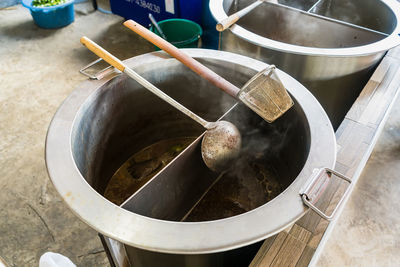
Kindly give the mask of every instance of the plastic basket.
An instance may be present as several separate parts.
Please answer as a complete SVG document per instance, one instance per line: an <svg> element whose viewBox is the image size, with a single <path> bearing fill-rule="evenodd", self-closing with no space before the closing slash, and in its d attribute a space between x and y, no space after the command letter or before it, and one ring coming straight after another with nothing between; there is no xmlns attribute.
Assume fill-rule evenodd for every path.
<svg viewBox="0 0 400 267"><path fill-rule="evenodd" d="M179 48L197 48L198 46L199 40L203 32L200 25L192 21L184 19L169 19L158 22L161 29L164 33L167 38L167 40L175 46ZM149 29L158 35L160 35L156 28L152 25ZM158 48L155 49L159 50Z"/></svg>
<svg viewBox="0 0 400 267"><path fill-rule="evenodd" d="M74 2L75 1L71 0L63 4L47 7L36 7L32 6L32 0L22 0L22 5L29 9L35 23L40 27L49 29L58 28L68 25L74 21Z"/></svg>

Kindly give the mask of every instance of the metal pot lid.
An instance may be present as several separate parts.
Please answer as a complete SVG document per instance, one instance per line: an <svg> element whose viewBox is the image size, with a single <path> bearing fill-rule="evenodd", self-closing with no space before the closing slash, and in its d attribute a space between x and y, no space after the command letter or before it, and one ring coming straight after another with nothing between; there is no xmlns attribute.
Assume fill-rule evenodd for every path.
<svg viewBox="0 0 400 267"><path fill-rule="evenodd" d="M81 174L75 164L71 151L71 132L77 112L86 99L100 87L117 75L115 73L97 81L85 81L62 103L55 115L48 129L45 152L46 162L49 176L62 198L77 216L100 233L131 246L158 252L185 254L195 254L219 252L244 246L262 240L279 232L301 217L308 209L303 203L299 193L315 168L328 167L333 167L336 159L336 142L334 132L330 122L322 107L309 91L293 78L284 72L277 70L281 80L292 96L301 106L308 121L310 133L310 151L303 168L291 185L283 192L271 201L255 209L240 215L219 220L200 222L181 222L165 221L142 216L123 209L107 200L90 186ZM185 49L186 53L195 58L207 58L241 65L257 72L267 67L267 64L247 57L220 51L200 49ZM154 52L125 60L126 64L133 68L145 64L154 64L163 60L174 60L162 52Z"/></svg>
<svg viewBox="0 0 400 267"><path fill-rule="evenodd" d="M394 0L381 0L384 4L390 8L396 18L394 30L388 36L381 40L370 44L360 46L344 48L320 48L295 45L273 40L259 35L244 28L239 25L235 24L228 29L235 35L249 42L261 47L270 48L279 51L297 54L303 54L313 56L343 57L352 56L361 56L373 54L386 51L400 44L400 26L399 22L400 18L400 4ZM212 14L216 21L220 21L228 17L223 7L224 0L210 0L209 7ZM281 8L285 8L289 10L295 10L301 13L310 15L307 12L280 4L270 4L279 6ZM313 14L313 16L319 17L323 20L328 18L314 14Z"/></svg>

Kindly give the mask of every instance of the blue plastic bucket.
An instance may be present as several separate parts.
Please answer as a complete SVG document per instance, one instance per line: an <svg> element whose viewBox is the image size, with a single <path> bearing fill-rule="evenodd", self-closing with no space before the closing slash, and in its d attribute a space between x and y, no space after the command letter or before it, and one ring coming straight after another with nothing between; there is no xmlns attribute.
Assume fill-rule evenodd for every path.
<svg viewBox="0 0 400 267"><path fill-rule="evenodd" d="M74 21L74 2L75 1L71 0L63 4L47 7L36 7L32 6L32 0L22 0L22 5L29 9L35 23L40 27L49 29L58 28L68 25Z"/></svg>

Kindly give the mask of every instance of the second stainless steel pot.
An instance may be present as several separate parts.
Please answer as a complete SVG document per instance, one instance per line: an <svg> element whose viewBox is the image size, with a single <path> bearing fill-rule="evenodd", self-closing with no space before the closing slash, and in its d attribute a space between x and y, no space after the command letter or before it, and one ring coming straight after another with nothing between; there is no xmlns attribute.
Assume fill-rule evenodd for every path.
<svg viewBox="0 0 400 267"><path fill-rule="evenodd" d="M337 127L372 73L373 69L387 51L400 44L399 3L394 0L358 0L354 1L340 0L309 0L305 1L279 0L280 4L264 3L220 35L220 49L241 54L264 61L269 64L274 64L300 81L315 95L327 112L334 126ZM234 1L230 0L210 0L210 11L217 21L221 21L230 14L250 4L253 0Z"/></svg>

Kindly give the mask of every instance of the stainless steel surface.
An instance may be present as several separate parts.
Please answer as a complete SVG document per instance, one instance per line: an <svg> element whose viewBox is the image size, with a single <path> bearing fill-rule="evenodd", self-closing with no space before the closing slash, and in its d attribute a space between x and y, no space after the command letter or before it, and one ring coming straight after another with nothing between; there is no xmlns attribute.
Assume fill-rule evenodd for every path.
<svg viewBox="0 0 400 267"><path fill-rule="evenodd" d="M321 0L310 12L321 15L360 26L389 34L394 33L398 35L399 31L395 29L398 22L398 12L399 7L396 1L366 0L354 0L350 1L344 0Z"/></svg>
<svg viewBox="0 0 400 267"><path fill-rule="evenodd" d="M307 11L308 12L312 11L316 6L320 4L320 2L324 1L323 0L319 0L315 2Z"/></svg>
<svg viewBox="0 0 400 267"><path fill-rule="evenodd" d="M191 209L218 176L220 174L210 171L201 159L200 144L203 134L181 153L181 155L172 162L161 172L148 182L148 184L140 189L121 205L123 208L135 213L157 219L173 221L181 221Z"/></svg>
<svg viewBox="0 0 400 267"><path fill-rule="evenodd" d="M98 80L107 75L107 70L110 70L111 66L109 66L101 70L95 74L93 75L85 71L88 69L92 67L103 60L104 59L100 58L96 60L83 67L83 68L79 70L80 73L89 78L93 80Z"/></svg>
<svg viewBox="0 0 400 267"><path fill-rule="evenodd" d="M104 248L107 252L111 266L112 267L127 267L131 266L126 250L123 244L110 238L105 237L99 234L99 236L103 244Z"/></svg>
<svg viewBox="0 0 400 267"><path fill-rule="evenodd" d="M221 253L225 254L237 248L241 250L280 231L302 216L308 209L302 202L299 192L312 173L312 169L326 166L333 167L336 153L334 133L327 117L319 103L301 84L284 72L276 70L295 103L294 107L273 124L268 124L248 109L243 109L236 118L225 118L240 121L239 130L251 123L262 123L267 136L264 143L251 144L262 151L271 147L270 154L279 156L281 173L286 189L271 201L243 214L218 220L198 222L183 222L157 219L135 213L114 205L103 197L104 189L114 172L136 151L162 139L183 136L199 136L204 132L199 126L131 80L124 74L114 73L100 80L86 81L65 100L55 115L49 127L46 143L46 161L49 174L56 188L69 207L84 221L102 234L127 245L127 249L140 251L147 255L168 255L185 259L181 254L190 254L204 262L206 257ZM209 84L175 60L163 53L157 52L133 58L125 61L127 65L175 99L208 120L216 120L235 104L235 100ZM265 63L231 53L209 50L189 49L185 51L238 86L242 86L251 76L267 67ZM271 137L287 139L287 143L268 145ZM251 120L242 119L239 115L246 111L254 115ZM185 190L166 186L165 190ZM157 209L157 205L149 205L151 209ZM151 185L153 179L142 190ZM267 130L278 129L276 133ZM152 197L157 200L157 193Z"/></svg>
<svg viewBox="0 0 400 267"><path fill-rule="evenodd" d="M349 191L351 184L351 179L338 172L333 170L329 168L322 168L317 171L306 188L300 192L300 194L305 204L308 206L321 217L329 221L333 219L335 215L343 200L347 195ZM349 184L346 190L343 194L330 215L326 214L322 211L315 205L318 201L318 199L322 196L324 191L329 185L334 177L337 177L349 183Z"/></svg>
<svg viewBox="0 0 400 267"><path fill-rule="evenodd" d="M253 1L252 3L245 7L235 12L239 17L242 17L250 12L265 1L267 0L256 0L258 1Z"/></svg>
<svg viewBox="0 0 400 267"><path fill-rule="evenodd" d="M142 77L134 71L128 67L126 67L124 71L127 75L136 81L151 92L164 101L198 123L202 126L207 129L212 129L211 123L205 120L193 112L182 105L174 99L167 94Z"/></svg>
<svg viewBox="0 0 400 267"><path fill-rule="evenodd" d="M225 267L240 266L248 266L249 263L254 256L261 245L261 241L257 243L244 247L227 251L209 254L203 254L179 255L175 254L159 253L128 246L126 248L128 259L133 262L132 266L138 267L159 266L177 267L181 266L196 267L202 267L207 266L214 267L221 266Z"/></svg>
<svg viewBox="0 0 400 267"><path fill-rule="evenodd" d="M266 3L260 6L249 15L244 17L236 24L221 34L220 48L227 51L234 52L255 58L276 66L290 74L306 86L317 98L326 110L334 126L338 126L375 67L387 50L400 44L399 5L395 0L343 1L321 1L316 8L317 13L305 12L318 1L285 1L281 0L279 5ZM253 1L210 0L210 11L218 22L230 14L248 5ZM338 7L348 8L344 14ZM372 30L363 29L358 26L366 27ZM343 18L347 14L350 19ZM348 7L343 4L350 3Z"/></svg>
<svg viewBox="0 0 400 267"><path fill-rule="evenodd" d="M315 5L318 0L278 0L278 3L283 5L288 6L306 11L310 9L313 5Z"/></svg>

